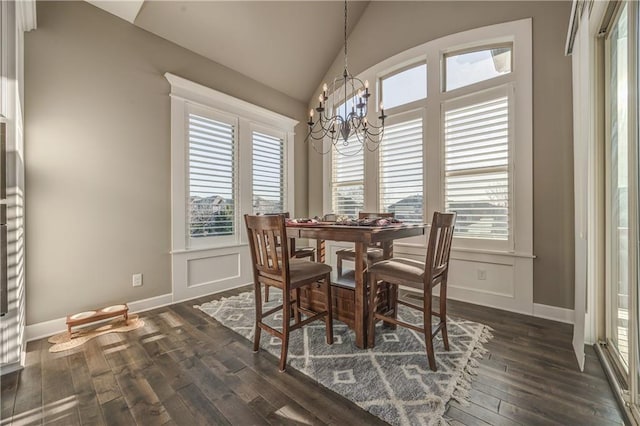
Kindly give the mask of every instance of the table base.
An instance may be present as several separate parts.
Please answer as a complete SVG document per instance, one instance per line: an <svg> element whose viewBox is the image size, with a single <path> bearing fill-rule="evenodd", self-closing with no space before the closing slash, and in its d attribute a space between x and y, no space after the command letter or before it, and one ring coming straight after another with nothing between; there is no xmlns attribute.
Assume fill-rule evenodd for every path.
<svg viewBox="0 0 640 426"><path fill-rule="evenodd" d="M353 272L350 277L341 277L340 282L332 284L333 314L333 318L342 322L352 329L356 330L356 321L355 314L356 310L355 295L355 284L353 281ZM320 284L315 284L301 290L301 306L315 311L321 311L325 309L325 297ZM378 302L377 311L381 313L386 313L390 308L389 302L390 296L388 287L380 284L378 294ZM368 301L368 290L366 299ZM367 341L365 335L364 342ZM351 277L351 283L348 282Z"/></svg>

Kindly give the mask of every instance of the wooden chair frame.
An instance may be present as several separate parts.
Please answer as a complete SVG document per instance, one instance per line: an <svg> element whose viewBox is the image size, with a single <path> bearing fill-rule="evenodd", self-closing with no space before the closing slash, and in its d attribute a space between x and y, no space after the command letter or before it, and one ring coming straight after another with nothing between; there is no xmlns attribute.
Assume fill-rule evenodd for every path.
<svg viewBox="0 0 640 426"><path fill-rule="evenodd" d="M368 334L368 346L373 348L375 340L375 324L378 319L384 322L409 328L423 334L425 338L426 350L430 369L437 372L433 344L433 338L441 331L445 350L449 351L449 346L446 319L446 300L449 260L456 215L455 213L446 213L434 212L427 249L422 287L423 291L423 306L418 306L398 299L398 285L405 285L415 288L416 282L408 282L397 276L393 276L371 270L369 276L370 293L369 308ZM377 300L378 281L382 281L389 285L393 303L389 311L385 313L379 313L375 311ZM423 313L423 326L421 327L401 321L397 319L398 303ZM440 284L439 301L439 311L433 311L432 306L433 288ZM438 317L440 321L433 329L431 321L432 316Z"/></svg>
<svg viewBox="0 0 640 426"><path fill-rule="evenodd" d="M244 215L246 224L253 264L255 302L256 308L255 329L253 349L256 353L259 349L259 344L262 330L282 340L282 345L279 366L280 371L285 371L290 332L302 327L311 322L324 318L326 329L326 339L328 344L333 344L332 305L330 272L321 275L311 276L302 280L292 283L291 278L289 256L280 254L276 244L279 240L281 247L281 253L288 253L288 245L286 235L284 215L254 216ZM317 282L322 281L327 302L325 306L326 310L319 313L300 307L300 288ZM283 304L264 312L262 308L261 285L271 286L282 289ZM281 332L264 323L262 319L282 309L283 322ZM301 320L301 313L306 314L308 318ZM292 308L294 324L291 324Z"/></svg>

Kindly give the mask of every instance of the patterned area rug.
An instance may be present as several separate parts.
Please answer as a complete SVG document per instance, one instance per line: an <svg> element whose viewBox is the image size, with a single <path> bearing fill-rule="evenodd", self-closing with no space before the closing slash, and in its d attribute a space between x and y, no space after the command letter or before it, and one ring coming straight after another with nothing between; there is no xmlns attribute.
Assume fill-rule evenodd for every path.
<svg viewBox="0 0 640 426"><path fill-rule="evenodd" d="M448 324L450 351L445 351L439 334L434 342L438 372L433 372L429 369L425 351L424 339L417 332L401 327L393 330L377 325L375 349L359 350L355 345L355 334L343 323L336 321L334 325L334 345L326 345L324 322L314 322L291 334L289 346L288 365L300 371L324 386L347 398L374 415L393 425L431 425L446 424L443 418L447 403L451 398L464 404L470 387L470 383L480 360L487 351L483 346L492 336L489 327L475 322L449 317ZM246 292L239 295L195 306L234 331L252 341L255 312L253 292ZM281 342L264 331L261 338L261 348L279 357ZM423 319L404 306L400 306L399 318L407 322L417 324ZM281 329L282 315L279 311L265 321L275 328ZM271 301L264 305L266 310L281 303L281 295L272 289Z"/></svg>
<svg viewBox="0 0 640 426"><path fill-rule="evenodd" d="M134 314L129 316L127 322L122 318L114 320L96 327L87 327L74 329L71 337L66 331L50 337L48 341L54 345L49 348L49 352L54 353L75 348L85 343L91 339L104 334L116 332L121 333L128 332L140 328L144 326L144 321Z"/></svg>

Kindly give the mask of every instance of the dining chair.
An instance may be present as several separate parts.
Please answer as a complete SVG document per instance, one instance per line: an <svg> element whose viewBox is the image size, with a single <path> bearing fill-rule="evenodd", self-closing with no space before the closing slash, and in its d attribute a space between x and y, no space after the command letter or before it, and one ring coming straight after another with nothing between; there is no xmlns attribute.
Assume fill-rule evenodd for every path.
<svg viewBox="0 0 640 426"><path fill-rule="evenodd" d="M368 325L368 346L373 348L375 341L375 324L377 320L396 325L400 325L419 332L424 335L427 354L430 370L437 371L433 345L433 339L440 330L445 350L449 351L449 346L446 319L446 295L450 252L456 217L456 213L446 213L434 212L430 233L425 262L402 258L395 258L378 262L369 268L369 283L370 287ZM393 303L389 311L382 313L376 312L377 300L377 291L380 280L390 286ZM423 312L423 322L422 326L407 323L397 319L398 309L398 304ZM418 306L402 300L398 300L398 284L419 290L423 292L423 306ZM432 301L433 289L440 284L439 301L439 312L432 311ZM432 328L432 316L439 317L439 322L436 327Z"/></svg>
<svg viewBox="0 0 640 426"><path fill-rule="evenodd" d="M291 257L298 259L309 258L310 261L315 262L315 253L316 249L313 247L303 247L297 248L291 252ZM290 218L290 212L284 212L282 213L267 213L264 215L280 215L284 216L285 220ZM265 303L269 301L269 287L267 286L264 290ZM278 240L277 246L280 251L281 244Z"/></svg>
<svg viewBox="0 0 640 426"><path fill-rule="evenodd" d="M316 320L325 319L327 344L333 344L333 339L331 283L330 276L332 268L327 264L291 259L282 253L288 253L288 244L286 236L285 219L283 215L265 215L257 216L245 215L245 221L253 265L255 302L256 308L254 342L253 351L258 352L262 330L282 340L281 352L279 366L280 371L285 371L290 332ZM323 311L315 312L300 306L300 291L302 287L308 286L321 281L326 299ZM282 289L282 304L263 313L261 290L262 285ZM263 319L281 310L282 312L282 330L280 331L264 323ZM294 324L291 324L292 308ZM282 250L277 250L278 241ZM301 313L307 317L302 319Z"/></svg>
<svg viewBox="0 0 640 426"><path fill-rule="evenodd" d="M354 248L344 248L336 251L337 261L337 271L338 277L341 277L343 269L342 266L343 260L348 260L355 261L356 254ZM379 244L373 244L368 247L366 258L367 266L370 266L384 258L383 249ZM357 215L359 219L376 218L394 218L395 214L386 212L376 213L371 213L361 212Z"/></svg>

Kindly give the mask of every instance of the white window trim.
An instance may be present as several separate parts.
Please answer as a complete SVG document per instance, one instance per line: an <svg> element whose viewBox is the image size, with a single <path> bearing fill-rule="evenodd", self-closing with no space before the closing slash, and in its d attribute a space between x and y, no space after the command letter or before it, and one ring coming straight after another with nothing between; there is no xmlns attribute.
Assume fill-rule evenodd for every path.
<svg viewBox="0 0 640 426"><path fill-rule="evenodd" d="M483 250L529 257L533 257L533 214L532 111L533 107L532 82L532 19L524 19L515 21L478 28L443 37L409 49L383 61L360 74L359 78L377 82L374 87L379 87L379 79L390 75L410 65L418 63L426 58L427 68L427 99L389 109L386 113L390 116L422 107L425 111L424 131L425 181L424 195L425 201L425 221L429 221L434 211L444 210L444 181L441 161L435 162L429 158L443 159L443 136L440 123L443 102L514 82L513 105L509 108L518 124L511 139L516 142L510 155L511 171L510 180L512 187L512 241L508 246L496 247L491 244L477 244L455 237L453 248ZM446 92L442 92L442 58L444 53L459 51L498 43L512 43L512 72L507 74ZM378 185L378 152L365 152L365 188L365 210L375 211L379 206ZM323 187L323 212L331 211L331 186L328 178L331 174L331 155L326 155L323 159L324 182ZM399 241L396 245L401 246L405 243ZM427 246L425 240L421 247Z"/></svg>
<svg viewBox="0 0 640 426"><path fill-rule="evenodd" d="M294 214L294 197L295 191L293 179L294 173L293 163L294 153L294 128L298 121L167 72L165 76L171 86L171 182L172 238L171 249L172 253L181 253L209 248L221 248L247 244L242 218L244 214L252 214L252 145L243 141L251 141L252 129L260 129L272 133L277 132L283 135L285 146L285 168L288 178L285 196L285 206ZM207 241L190 243L187 224L186 199L188 192L187 166L186 162L188 145L186 116L190 110L209 111L209 115L219 114L225 117L237 117L236 135L237 139L236 148L237 199L235 212L236 218L235 236L231 240L227 239L206 238Z"/></svg>
<svg viewBox="0 0 640 426"><path fill-rule="evenodd" d="M425 222L429 222L434 211L444 210L443 149L444 143L441 127L442 103L467 95L502 86L514 85L513 102L510 106L516 127L512 138L515 148L510 154L513 169L510 179L512 190L513 246L496 248L487 243L475 248L462 238L455 238L452 253L453 264L448 293L448 298L534 315L533 292L533 211L532 112L532 19L524 19L462 32L431 41L396 55L378 64L359 75L362 80L375 81L372 99L378 97L379 79L404 67L424 60L427 64L427 99L384 110L390 117L419 109L424 112L424 174ZM511 73L442 93L441 65L442 55L446 52L506 42L513 44L513 68ZM367 152L365 154L365 191L364 210L375 211L379 205L378 152ZM424 260L427 235L416 241L405 239L394 242L394 254L419 260ZM331 173L331 155L323 157L323 206L325 214L331 207L331 190L328 177ZM346 243L328 242L327 255L330 262L335 262L335 251ZM484 270L490 278L482 281L479 270ZM486 243L492 240L480 240Z"/></svg>

